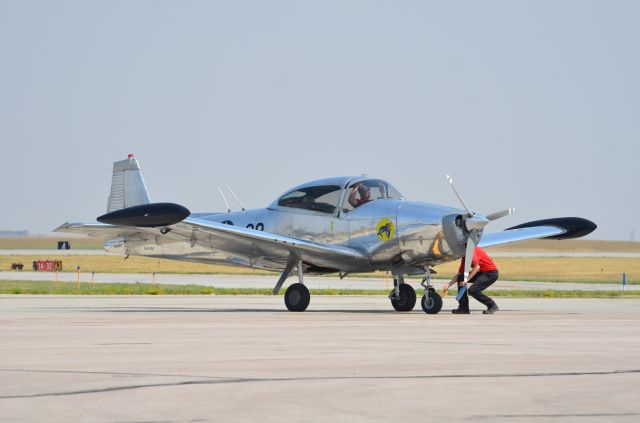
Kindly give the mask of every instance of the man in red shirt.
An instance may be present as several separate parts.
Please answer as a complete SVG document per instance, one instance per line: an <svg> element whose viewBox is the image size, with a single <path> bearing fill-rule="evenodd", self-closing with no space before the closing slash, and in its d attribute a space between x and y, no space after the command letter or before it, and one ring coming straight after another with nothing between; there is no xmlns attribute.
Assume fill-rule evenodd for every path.
<svg viewBox="0 0 640 423"><path fill-rule="evenodd" d="M489 297L481 293L499 278L498 268L486 252L477 246L474 251L471 270L469 276L468 284L470 284L467 293L486 306L487 310L483 311L483 314L492 314L499 310L497 304ZM457 282L459 292L464 286L464 267L465 261L463 257L458 272L444 289L445 293L451 285ZM459 301L459 307L451 311L455 314L470 314L468 294L464 293Z"/></svg>

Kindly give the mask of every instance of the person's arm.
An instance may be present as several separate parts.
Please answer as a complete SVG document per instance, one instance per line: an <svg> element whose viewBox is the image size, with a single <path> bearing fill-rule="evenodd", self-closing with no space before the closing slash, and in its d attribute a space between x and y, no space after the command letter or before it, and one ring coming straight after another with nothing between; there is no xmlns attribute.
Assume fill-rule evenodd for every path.
<svg viewBox="0 0 640 423"><path fill-rule="evenodd" d="M353 207L357 207L356 194L358 190L358 185L357 185L353 187L348 199L349 204Z"/></svg>
<svg viewBox="0 0 640 423"><path fill-rule="evenodd" d="M479 262L475 264L472 264L472 268L470 274L469 272L468 281L466 282L470 283L469 282L478 272L480 268Z"/></svg>
<svg viewBox="0 0 640 423"><path fill-rule="evenodd" d="M447 285L445 285L442 289L445 294L446 294L449 288L453 285L457 283L460 274L456 273L451 280L452 281L449 281Z"/></svg>

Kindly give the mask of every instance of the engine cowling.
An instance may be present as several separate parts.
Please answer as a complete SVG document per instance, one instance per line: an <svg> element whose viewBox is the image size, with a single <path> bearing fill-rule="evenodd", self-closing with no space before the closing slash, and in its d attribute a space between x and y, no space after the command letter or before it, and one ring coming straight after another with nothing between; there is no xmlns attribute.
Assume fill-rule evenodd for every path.
<svg viewBox="0 0 640 423"><path fill-rule="evenodd" d="M469 233L464 224L464 217L459 214L451 214L443 217L442 221L442 225L444 237L449 247L456 255L461 256L465 254L466 241L468 237Z"/></svg>
<svg viewBox="0 0 640 423"><path fill-rule="evenodd" d="M486 218L478 214L471 216L459 214L451 214L443 217L442 222L443 231L446 242L454 253L459 256L464 256L466 248L467 240L471 231L477 230L481 237L483 229L490 221Z"/></svg>

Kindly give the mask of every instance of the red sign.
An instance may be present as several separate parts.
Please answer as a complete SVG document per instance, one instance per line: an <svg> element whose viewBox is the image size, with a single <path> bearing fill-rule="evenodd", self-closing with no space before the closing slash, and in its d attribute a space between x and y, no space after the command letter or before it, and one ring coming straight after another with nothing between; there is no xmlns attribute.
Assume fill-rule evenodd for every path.
<svg viewBox="0 0 640 423"><path fill-rule="evenodd" d="M56 260L39 260L34 262L34 270L39 271L51 271L62 270L62 261Z"/></svg>

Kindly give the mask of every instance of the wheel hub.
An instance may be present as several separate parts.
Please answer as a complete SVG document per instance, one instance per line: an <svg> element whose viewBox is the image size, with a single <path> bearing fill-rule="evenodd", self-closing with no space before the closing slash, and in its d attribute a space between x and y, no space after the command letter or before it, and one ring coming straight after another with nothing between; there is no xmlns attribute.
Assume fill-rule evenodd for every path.
<svg viewBox="0 0 640 423"><path fill-rule="evenodd" d="M292 304L296 305L300 303L301 297L299 292L298 291L294 291L289 294L289 300L291 303Z"/></svg>

